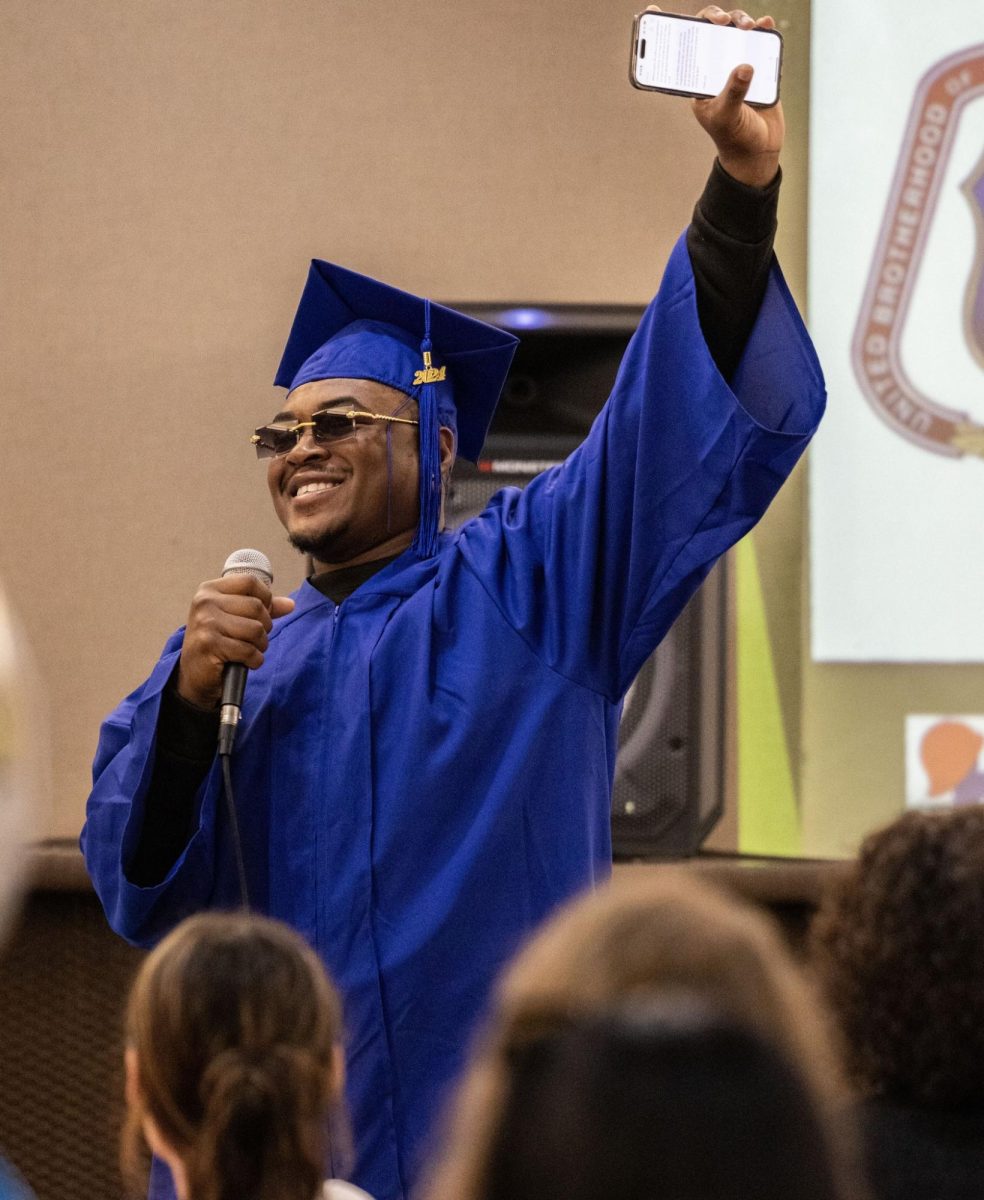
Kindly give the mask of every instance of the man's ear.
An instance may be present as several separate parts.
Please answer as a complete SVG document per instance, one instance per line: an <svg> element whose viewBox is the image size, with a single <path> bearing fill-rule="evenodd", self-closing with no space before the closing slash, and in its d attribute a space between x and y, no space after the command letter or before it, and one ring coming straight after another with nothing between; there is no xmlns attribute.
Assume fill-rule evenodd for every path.
<svg viewBox="0 0 984 1200"><path fill-rule="evenodd" d="M455 433L449 428L441 425L439 432L440 467L442 479L447 482L455 460Z"/></svg>

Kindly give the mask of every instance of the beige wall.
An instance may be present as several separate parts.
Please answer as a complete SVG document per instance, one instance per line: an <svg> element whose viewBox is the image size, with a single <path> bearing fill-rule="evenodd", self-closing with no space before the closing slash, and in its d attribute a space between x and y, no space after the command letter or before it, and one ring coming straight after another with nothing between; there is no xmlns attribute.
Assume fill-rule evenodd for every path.
<svg viewBox="0 0 984 1200"><path fill-rule="evenodd" d="M63 0L10 0L2 6L0 105L4 114L5 180L1 195L4 423L0 570L32 640L50 699L50 725L56 752L51 836L73 836L81 824L89 764L101 716L145 675L168 633L183 621L191 594L237 546L256 545L269 552L284 591L298 582L300 567L275 522L245 434L277 404L270 383L311 256L327 257L439 298L637 302L651 295L672 241L685 224L712 156L685 103L635 92L626 81L632 5L601 0L370 5L361 0L103 0L87 6ZM798 121L787 165L784 248L796 292L803 292L805 49L791 0L773 7L785 19L795 66L785 80L789 107ZM795 487L775 520L776 560L797 565L802 499Z"/></svg>

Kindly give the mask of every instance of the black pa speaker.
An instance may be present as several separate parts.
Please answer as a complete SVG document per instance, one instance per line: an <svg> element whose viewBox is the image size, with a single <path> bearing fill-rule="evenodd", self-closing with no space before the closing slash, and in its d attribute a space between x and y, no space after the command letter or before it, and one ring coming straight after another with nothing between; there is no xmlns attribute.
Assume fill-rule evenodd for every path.
<svg viewBox="0 0 984 1200"><path fill-rule="evenodd" d="M724 712L726 655L726 565L722 562L715 568L645 665L625 698L620 730L612 813L613 852L616 858L679 858L694 854L723 813ZM636 306L455 304L458 308L521 337L478 469L463 461L455 467L447 515L452 526L479 512L499 487L524 485L540 471L564 458L580 443L610 393L623 354L644 310Z"/></svg>

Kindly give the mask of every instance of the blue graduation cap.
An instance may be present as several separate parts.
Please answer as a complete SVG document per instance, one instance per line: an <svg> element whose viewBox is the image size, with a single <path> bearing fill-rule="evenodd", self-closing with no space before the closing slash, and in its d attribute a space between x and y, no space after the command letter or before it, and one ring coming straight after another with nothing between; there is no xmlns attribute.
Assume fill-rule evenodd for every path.
<svg viewBox="0 0 984 1200"><path fill-rule="evenodd" d="M316 380L336 378L370 379L402 392L417 402L419 419L420 519L413 545L420 558L436 552L441 500L439 426L450 427L455 435L456 454L477 461L518 342L511 334L446 307L316 258L312 264L274 384L290 390Z"/></svg>

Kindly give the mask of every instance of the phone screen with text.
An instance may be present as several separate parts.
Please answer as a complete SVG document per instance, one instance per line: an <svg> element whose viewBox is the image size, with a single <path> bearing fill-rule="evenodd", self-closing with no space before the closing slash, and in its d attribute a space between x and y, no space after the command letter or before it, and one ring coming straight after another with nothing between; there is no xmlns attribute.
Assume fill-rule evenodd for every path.
<svg viewBox="0 0 984 1200"><path fill-rule="evenodd" d="M714 96L720 92L733 69L740 64L749 63L754 69L754 76L746 98L750 103L764 105L775 103L778 93L782 41L775 31L747 30L664 14L643 14L639 21L635 52L635 80L640 86L692 95Z"/></svg>

